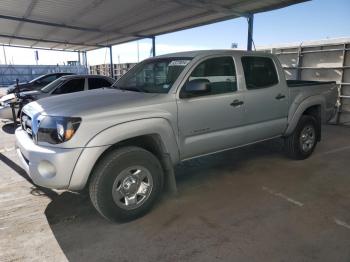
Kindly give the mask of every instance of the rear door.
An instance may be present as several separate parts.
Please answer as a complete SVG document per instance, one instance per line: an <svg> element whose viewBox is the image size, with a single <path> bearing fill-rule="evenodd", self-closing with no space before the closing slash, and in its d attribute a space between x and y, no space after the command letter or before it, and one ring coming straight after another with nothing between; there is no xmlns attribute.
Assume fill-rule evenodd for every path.
<svg viewBox="0 0 350 262"><path fill-rule="evenodd" d="M288 107L288 90L283 76L283 72L277 70L276 63L271 57L267 56L266 57L262 56L250 55L252 56L242 56L241 61L244 74L246 89L244 96L245 100L245 113L244 124L246 127L248 141L257 141L270 138L282 134L285 129L287 124Z"/></svg>
<svg viewBox="0 0 350 262"><path fill-rule="evenodd" d="M200 155L222 150L239 144L241 139L240 134L236 134L242 129L234 129L241 124L243 116L242 92L238 89L235 65L232 56L224 56L211 58L200 61L187 78L186 82L182 87L177 101L178 107L178 125L180 137L180 148L181 158L185 159ZM194 96L186 93L185 89L186 83L197 79L204 79L208 81L211 89L209 93Z"/></svg>

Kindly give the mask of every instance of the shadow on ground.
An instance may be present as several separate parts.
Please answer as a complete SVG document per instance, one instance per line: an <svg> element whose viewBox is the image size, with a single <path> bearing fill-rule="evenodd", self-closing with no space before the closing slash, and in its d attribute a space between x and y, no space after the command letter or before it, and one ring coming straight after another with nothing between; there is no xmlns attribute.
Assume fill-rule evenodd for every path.
<svg viewBox="0 0 350 262"><path fill-rule="evenodd" d="M220 223L213 222L206 218L206 213L215 212L214 208L223 209L232 204L230 195L235 189L239 197L242 191L238 180L236 186L232 186L232 178L237 175L243 177L247 174L240 175L241 166L248 166L256 157L269 158L273 156L284 159L281 153L281 143L277 141L235 150L186 162L176 168L176 173L179 193L177 197L163 197L150 213L139 219L125 224L112 223L102 218L91 204L87 192L79 193L65 192L53 199L46 209L45 214L52 231L58 243L69 261L184 261L191 260L195 257L202 257L207 245L214 245L214 250L216 245L229 240L227 236L215 236L214 240L204 239L210 230L220 230ZM195 234L198 238L196 243L190 244Z"/></svg>
<svg viewBox="0 0 350 262"><path fill-rule="evenodd" d="M15 128L15 126L11 121L10 123L6 123L6 124L2 126L2 129L5 133L10 134L14 134L16 129L18 126L17 124Z"/></svg>
<svg viewBox="0 0 350 262"><path fill-rule="evenodd" d="M45 195L49 197L49 198L53 200L58 194L54 191L50 189L35 185L32 180L22 167L21 167L14 162L3 154L0 153L0 160L4 163L19 175L21 176L31 184L32 184L31 190L31 194L34 195Z"/></svg>

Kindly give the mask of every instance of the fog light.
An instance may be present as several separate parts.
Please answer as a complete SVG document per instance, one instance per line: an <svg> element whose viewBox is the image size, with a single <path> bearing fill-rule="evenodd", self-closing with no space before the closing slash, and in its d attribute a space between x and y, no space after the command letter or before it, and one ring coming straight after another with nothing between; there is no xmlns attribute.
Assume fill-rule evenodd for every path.
<svg viewBox="0 0 350 262"><path fill-rule="evenodd" d="M55 166L48 161L47 160L43 160L42 162L41 160L38 166L38 171L41 176L45 178L51 178L55 176L56 175L56 171Z"/></svg>

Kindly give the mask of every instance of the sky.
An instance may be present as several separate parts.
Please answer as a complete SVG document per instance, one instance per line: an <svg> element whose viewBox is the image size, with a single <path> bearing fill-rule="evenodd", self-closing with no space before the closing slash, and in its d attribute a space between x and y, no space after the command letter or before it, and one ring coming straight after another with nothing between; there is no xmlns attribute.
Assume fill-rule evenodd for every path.
<svg viewBox="0 0 350 262"><path fill-rule="evenodd" d="M254 33L253 38L256 46L262 46L289 43L299 43L310 40L317 40L331 38L350 37L350 0L313 0L307 2L268 12L261 13L254 15ZM205 49L224 49L231 48L231 43L238 43L238 49L246 49L247 35L247 20L244 18L239 18L226 21L168 34L161 35L156 37L156 55L181 51ZM113 59L114 63L138 62L149 57L151 48L151 42L150 38L125 44L113 46ZM8 63L17 64L35 64L34 50L29 49L5 47L4 46ZM71 60L77 60L77 53L65 52L60 52L39 50L39 64L63 64ZM105 63L109 63L109 52L106 48L87 52L88 65ZM0 64L4 64L3 47L0 46ZM139 45L139 55L136 53Z"/></svg>

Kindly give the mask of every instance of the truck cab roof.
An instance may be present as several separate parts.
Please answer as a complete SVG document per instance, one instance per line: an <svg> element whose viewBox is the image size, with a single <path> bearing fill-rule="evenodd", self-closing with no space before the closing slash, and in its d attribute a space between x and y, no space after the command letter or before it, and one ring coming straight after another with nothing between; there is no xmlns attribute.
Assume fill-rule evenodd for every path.
<svg viewBox="0 0 350 262"><path fill-rule="evenodd" d="M196 58L194 57L199 58L214 55L222 55L233 54L250 55L254 55L273 56L271 54L263 52L252 51L248 51L231 49L217 49L215 50L201 50L189 51L172 53L158 56L154 57L154 59L161 58L181 57Z"/></svg>

